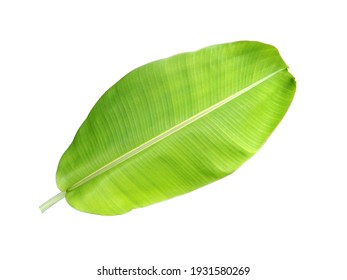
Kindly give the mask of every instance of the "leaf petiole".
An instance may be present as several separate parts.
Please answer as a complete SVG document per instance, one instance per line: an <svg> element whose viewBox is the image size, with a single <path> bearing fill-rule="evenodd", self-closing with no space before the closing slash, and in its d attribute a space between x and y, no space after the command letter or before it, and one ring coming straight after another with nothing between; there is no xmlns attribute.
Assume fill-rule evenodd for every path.
<svg viewBox="0 0 347 280"><path fill-rule="evenodd" d="M44 203L39 207L42 213L43 213L56 203L65 197L66 192L61 192L59 193Z"/></svg>

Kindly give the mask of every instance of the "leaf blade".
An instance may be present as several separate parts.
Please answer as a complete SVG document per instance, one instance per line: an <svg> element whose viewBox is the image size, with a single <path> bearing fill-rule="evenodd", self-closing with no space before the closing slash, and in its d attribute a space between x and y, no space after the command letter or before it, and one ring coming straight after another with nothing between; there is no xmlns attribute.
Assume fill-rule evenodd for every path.
<svg viewBox="0 0 347 280"><path fill-rule="evenodd" d="M213 46L196 52L178 55L140 67L127 75L114 86L99 100L78 132L73 142L60 161L57 173L57 183L61 190L66 192L66 199L71 206L85 212L107 215L119 214L185 193L221 178L233 172L263 144L279 122L288 108L295 91L295 83L291 75L285 70L287 67L274 47L254 42L239 42L237 43ZM234 105L231 110L235 116L231 117L226 104L215 110L223 112L213 121L214 126L207 126L206 118L210 119L211 115L202 117L193 124L189 124L160 142L156 142L124 161L78 185L81 180L106 165L130 151L174 127L223 100L257 82L257 96L272 89L286 80L290 86L278 88L279 93L290 89L286 94L289 98L277 101L282 107L276 112L264 117L264 109L260 109L258 117L274 119L267 123L268 128L254 138L239 133L249 126L254 131L255 118L248 125L244 111L255 113L250 107L250 100L255 96L249 94L253 88L246 91L248 97L245 102L229 102ZM228 137L219 143L215 136L227 129L232 138ZM266 80L258 83L270 74L270 81L277 81L275 85ZM234 120L234 128L230 130L230 119ZM84 159L81 164L76 166L76 159ZM195 154L191 153L195 146L200 148ZM112 145L112 140L120 146L118 149ZM190 145L188 150L180 146ZM241 96L232 101L245 99ZM238 123L232 118L243 120ZM193 160L186 158L187 153ZM269 93L263 99L269 98ZM198 128L193 129L198 122ZM141 166L141 171L135 167ZM219 148L215 149L216 142ZM94 150L97 155L90 152ZM195 135L200 135L198 140Z"/></svg>

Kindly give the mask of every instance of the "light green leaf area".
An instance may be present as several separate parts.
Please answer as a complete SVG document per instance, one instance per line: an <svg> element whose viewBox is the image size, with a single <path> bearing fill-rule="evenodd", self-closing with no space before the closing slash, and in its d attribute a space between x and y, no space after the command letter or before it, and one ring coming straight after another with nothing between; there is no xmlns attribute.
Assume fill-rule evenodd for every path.
<svg viewBox="0 0 347 280"><path fill-rule="evenodd" d="M78 131L72 143L60 160L56 176L57 184L69 204L80 211L103 215L117 215L189 192L219 179L235 171L261 147L284 116L293 98L295 90L295 80L287 70L287 66L273 46L257 42L242 41L208 47L195 52L185 53L150 63L136 69L125 76L107 91L96 104Z"/></svg>

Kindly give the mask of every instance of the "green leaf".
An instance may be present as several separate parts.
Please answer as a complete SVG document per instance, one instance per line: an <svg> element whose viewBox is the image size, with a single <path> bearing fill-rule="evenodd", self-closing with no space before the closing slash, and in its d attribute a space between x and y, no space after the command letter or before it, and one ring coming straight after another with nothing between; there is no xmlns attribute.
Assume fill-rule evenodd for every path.
<svg viewBox="0 0 347 280"><path fill-rule="evenodd" d="M235 171L261 147L284 116L293 98L295 90L295 80L287 70L287 66L273 46L257 42L242 41L208 47L195 52L185 53L150 63L130 72L107 91L94 106L87 118L79 129L73 141L60 160L56 176L57 185L61 193L41 206L41 211L45 210L64 196L69 204L80 211L103 215L117 215L189 192L219 179Z"/></svg>

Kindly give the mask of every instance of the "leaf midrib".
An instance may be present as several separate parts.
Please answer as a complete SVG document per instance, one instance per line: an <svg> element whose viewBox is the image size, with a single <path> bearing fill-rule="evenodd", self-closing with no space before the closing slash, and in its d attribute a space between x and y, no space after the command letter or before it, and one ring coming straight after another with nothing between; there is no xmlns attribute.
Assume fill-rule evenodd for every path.
<svg viewBox="0 0 347 280"><path fill-rule="evenodd" d="M288 68L283 68L276 71L255 82L241 90L230 96L207 108L184 121L160 134L128 152L106 164L100 168L85 177L71 186L65 191L71 191L77 188L91 180L121 163L136 155L142 151L148 148L178 131L217 109L234 99L247 92L255 87L260 84L274 76L280 72L285 70Z"/></svg>

